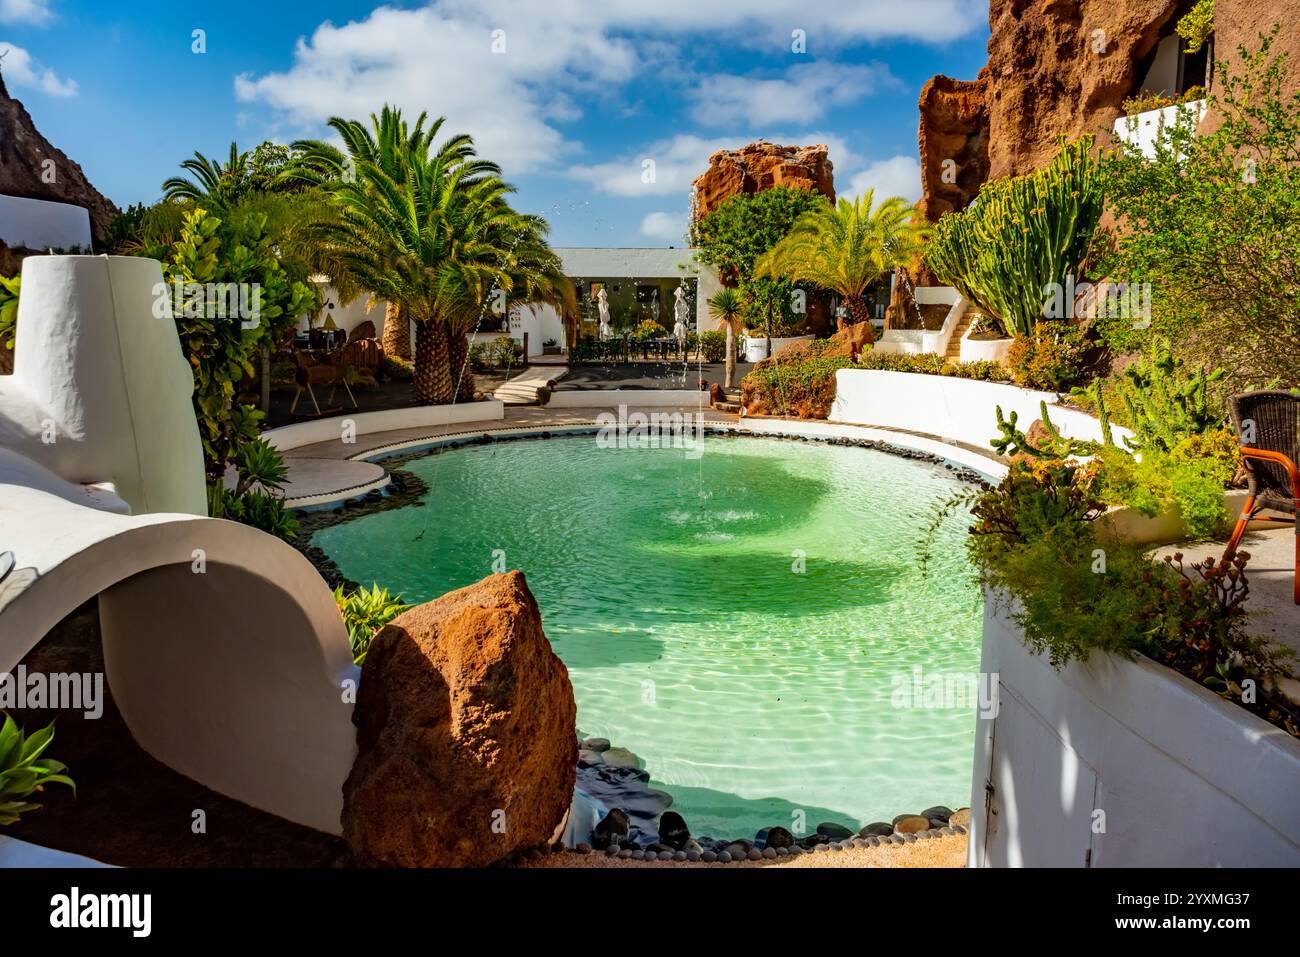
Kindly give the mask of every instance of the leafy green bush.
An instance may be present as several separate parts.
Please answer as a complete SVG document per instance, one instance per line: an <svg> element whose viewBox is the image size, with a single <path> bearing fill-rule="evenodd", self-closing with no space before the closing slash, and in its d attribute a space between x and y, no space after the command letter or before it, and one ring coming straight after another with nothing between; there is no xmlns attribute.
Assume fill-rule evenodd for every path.
<svg viewBox="0 0 1300 957"><path fill-rule="evenodd" d="M936 375L941 374L945 364L951 367L950 374L956 377L995 382L1011 382L1011 373L998 362L983 360L968 362L946 363L943 357L933 354L922 354L914 355L878 352L874 350L864 350L860 355L857 367L862 368Z"/></svg>
<svg viewBox="0 0 1300 957"><path fill-rule="evenodd" d="M632 337L638 341L644 341L659 338L664 338L668 336L668 330L663 326L657 322L651 319L646 319L636 326L631 333Z"/></svg>
<svg viewBox="0 0 1300 957"><path fill-rule="evenodd" d="M1209 372L1204 369L1189 373L1183 361L1175 357L1168 343L1158 337L1153 337L1148 355L1129 366L1115 390L1122 403L1129 426L1135 433L1135 440L1127 443L1131 449L1157 449L1169 453L1192 436L1202 436L1224 426L1226 418L1224 405L1210 401L1208 386L1226 377L1226 371L1221 369ZM1094 395L1094 404L1101 405L1105 400L1099 395Z"/></svg>
<svg viewBox="0 0 1300 957"><path fill-rule="evenodd" d="M1075 385L1083 375L1086 349L1085 332L1081 326L1063 322L1039 322L1034 325L1032 334L1017 334L1008 354L1008 361L1015 383L1026 388L1051 391L1061 391Z"/></svg>
<svg viewBox="0 0 1300 957"><path fill-rule="evenodd" d="M1175 26L1175 33L1186 42L1185 49L1187 53L1198 53L1214 31L1214 0L1198 0L1191 10L1179 20Z"/></svg>
<svg viewBox="0 0 1300 957"><path fill-rule="evenodd" d="M382 359L381 370L385 378L397 382L411 382L414 377L414 368L413 363L395 356L385 354Z"/></svg>
<svg viewBox="0 0 1300 957"><path fill-rule="evenodd" d="M374 635L386 624L410 606L402 603L400 596L391 596L387 588L381 589L375 582L370 589L360 588L345 592L342 586L335 589L334 596L348 631L349 639L355 662L362 665Z"/></svg>
<svg viewBox="0 0 1300 957"><path fill-rule="evenodd" d="M21 282L21 275L16 275L11 278L0 277L0 348L10 349L14 348L17 312Z"/></svg>
<svg viewBox="0 0 1300 957"><path fill-rule="evenodd" d="M687 350L698 356L702 356L705 362L712 363L722 362L726 357L727 345L727 333L722 330L708 330L698 334L693 333L688 336Z"/></svg>
<svg viewBox="0 0 1300 957"><path fill-rule="evenodd" d="M841 369L854 367L853 359L846 356L816 356L788 361L779 360L770 365L756 368L742 379L742 400L747 413L754 414L792 415L802 418L823 419L828 416L835 396L835 373Z"/></svg>
<svg viewBox="0 0 1300 957"><path fill-rule="evenodd" d="M25 735L12 718L6 714L0 730L0 827L16 823L22 814L40 808L39 804L27 800L33 793L38 793L51 784L63 784L75 790L75 783L65 772L66 766L55 759L41 757L55 736L53 723L29 736Z"/></svg>

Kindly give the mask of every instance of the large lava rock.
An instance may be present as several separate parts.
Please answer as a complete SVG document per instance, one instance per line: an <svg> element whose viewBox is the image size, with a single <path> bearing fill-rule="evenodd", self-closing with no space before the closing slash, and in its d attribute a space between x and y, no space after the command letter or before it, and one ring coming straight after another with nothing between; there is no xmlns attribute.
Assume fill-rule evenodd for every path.
<svg viewBox="0 0 1300 957"><path fill-rule="evenodd" d="M714 210L725 200L740 193L752 194L777 186L808 189L818 192L831 200L835 199L833 165L828 156L828 147L823 144L801 147L780 145L761 140L737 150L718 150L709 157L709 168L694 181L694 217L697 222Z"/></svg>
<svg viewBox="0 0 1300 957"><path fill-rule="evenodd" d="M521 571L492 576L404 613L377 634L366 657L355 713L359 753L344 787L343 831L359 864L398 866L482 866L550 840L561 826L573 796L576 764L575 703L568 672L543 633L539 610Z"/></svg>

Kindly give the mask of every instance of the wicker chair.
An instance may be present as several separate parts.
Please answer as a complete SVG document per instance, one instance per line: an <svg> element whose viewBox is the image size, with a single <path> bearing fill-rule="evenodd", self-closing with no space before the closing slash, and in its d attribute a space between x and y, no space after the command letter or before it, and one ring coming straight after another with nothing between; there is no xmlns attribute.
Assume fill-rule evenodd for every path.
<svg viewBox="0 0 1300 957"><path fill-rule="evenodd" d="M1249 493L1225 552L1228 557L1235 551L1251 520L1270 521L1293 525L1296 530L1296 550L1294 600L1300 606L1300 524L1296 521L1300 508L1300 470L1296 467L1300 457L1300 395L1285 391L1255 391L1234 396L1230 404L1233 423L1243 441L1241 451L1249 482ZM1256 515L1264 509L1290 514L1291 519Z"/></svg>

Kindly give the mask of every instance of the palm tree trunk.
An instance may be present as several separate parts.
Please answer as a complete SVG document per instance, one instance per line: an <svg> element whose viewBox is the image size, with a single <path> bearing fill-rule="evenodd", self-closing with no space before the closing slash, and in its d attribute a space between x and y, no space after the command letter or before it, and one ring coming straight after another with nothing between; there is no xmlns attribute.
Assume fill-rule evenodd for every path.
<svg viewBox="0 0 1300 957"><path fill-rule="evenodd" d="M735 370L736 363L735 330L733 325L729 321L726 325L726 346L725 371L725 388L729 391L734 388Z"/></svg>
<svg viewBox="0 0 1300 957"><path fill-rule="evenodd" d="M867 328L866 342L874 342L874 329L872 325L871 307L862 296L853 296L844 298L844 304L848 315L848 319L851 324L865 323Z"/></svg>
<svg viewBox="0 0 1300 957"><path fill-rule="evenodd" d="M382 346L386 355L410 361L412 356L410 329L410 323L405 311L392 302L386 304Z"/></svg>
<svg viewBox="0 0 1300 957"><path fill-rule="evenodd" d="M442 322L429 318L416 321L414 364L414 399L417 404L424 405L446 404L452 401L452 383L449 365L449 345L446 327Z"/></svg>
<svg viewBox="0 0 1300 957"><path fill-rule="evenodd" d="M458 332L451 332L449 339L448 349L449 357L449 371L452 381L452 387L455 393L455 401L472 401L475 389L474 375L468 364L469 346L466 335Z"/></svg>

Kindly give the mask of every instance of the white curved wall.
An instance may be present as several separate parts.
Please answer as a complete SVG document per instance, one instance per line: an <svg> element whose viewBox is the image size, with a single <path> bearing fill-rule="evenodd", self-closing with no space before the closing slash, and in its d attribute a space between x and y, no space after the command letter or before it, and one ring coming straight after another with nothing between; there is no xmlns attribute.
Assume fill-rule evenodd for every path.
<svg viewBox="0 0 1300 957"><path fill-rule="evenodd" d="M154 317L156 290L163 282L158 261L135 257L83 256L35 256L24 259L13 375L0 378L0 446L16 451L74 483L109 482L135 512L165 511L207 514L202 452L192 405L193 380L170 315L170 298L163 296L164 318Z"/></svg>
<svg viewBox="0 0 1300 957"><path fill-rule="evenodd" d="M828 421L880 426L922 433L986 448L997 435L996 410L1000 406L1008 418L1013 410L1019 414L1018 427L1026 431L1035 419L1041 418L1040 402L1046 401L1052 422L1066 437L1096 441L1102 439L1099 421L1083 412L1054 405L1058 398L1056 393L1032 391L1009 385L955 377L863 369L842 369L836 373L836 395ZM1115 442L1133 433L1119 427L1113 427Z"/></svg>
<svg viewBox="0 0 1300 957"><path fill-rule="evenodd" d="M340 441L350 422L354 436L411 428L423 428L482 421L487 422L504 419L504 404L499 400L491 399L482 401L432 406L417 406L349 415L341 415L298 422L264 432L262 436L273 448L283 451L327 441Z"/></svg>
<svg viewBox="0 0 1300 957"><path fill-rule="evenodd" d="M92 233L88 210L82 207L64 203L0 195L0 241L11 247L23 247L35 250L83 248L89 250L92 244Z"/></svg>
<svg viewBox="0 0 1300 957"><path fill-rule="evenodd" d="M1168 867L1300 867L1300 741L1171 670L1141 657L1134 662L1098 654L1087 664L1073 663L1057 673L1046 660L1023 648L1018 627L988 599L986 606L981 673L997 676L998 706L995 717L979 717L972 784L969 859L970 866L1093 867L1157 866Z"/></svg>

